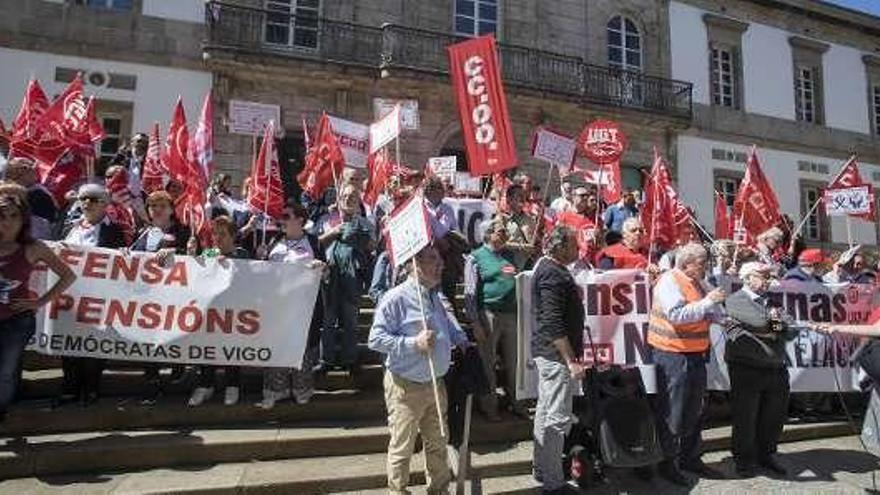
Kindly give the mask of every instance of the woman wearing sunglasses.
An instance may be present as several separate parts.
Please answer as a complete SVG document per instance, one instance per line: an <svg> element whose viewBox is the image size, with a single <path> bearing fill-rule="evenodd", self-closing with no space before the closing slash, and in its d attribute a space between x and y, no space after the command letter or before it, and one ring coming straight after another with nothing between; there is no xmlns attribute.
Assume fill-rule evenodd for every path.
<svg viewBox="0 0 880 495"><path fill-rule="evenodd" d="M72 270L45 244L32 238L30 234L31 215L26 199L27 191L23 187L9 183L0 183L0 422L5 417L7 409L13 398L19 380L22 356L27 343L35 331L35 312L57 297L73 283L76 277ZM58 280L45 294L38 296L31 291L29 285L32 271L37 263L43 263L58 276Z"/></svg>

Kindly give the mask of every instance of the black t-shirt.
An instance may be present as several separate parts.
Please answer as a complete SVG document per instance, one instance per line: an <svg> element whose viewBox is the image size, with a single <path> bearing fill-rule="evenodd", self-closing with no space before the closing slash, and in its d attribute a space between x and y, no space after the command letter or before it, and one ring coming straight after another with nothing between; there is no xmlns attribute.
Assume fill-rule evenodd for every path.
<svg viewBox="0 0 880 495"><path fill-rule="evenodd" d="M567 268L547 258L542 258L536 265L532 280L533 307L536 309L537 325L532 334L531 343L533 356L561 362L562 358L552 341L563 337L567 337L574 353L575 358L580 359L583 354L584 310L580 292L571 274Z"/></svg>

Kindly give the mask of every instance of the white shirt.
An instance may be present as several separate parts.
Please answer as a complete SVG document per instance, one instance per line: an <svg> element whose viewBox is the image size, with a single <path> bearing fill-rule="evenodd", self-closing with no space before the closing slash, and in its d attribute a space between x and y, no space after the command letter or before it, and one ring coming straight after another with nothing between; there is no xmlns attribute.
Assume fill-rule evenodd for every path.
<svg viewBox="0 0 880 495"><path fill-rule="evenodd" d="M653 294L655 303L669 322L674 325L681 324L694 323L705 320L715 321L723 315L723 307L706 297L697 302L687 303L675 279L674 272L680 272L677 268L663 274L655 285ZM701 286L704 292L708 292L700 281Z"/></svg>
<svg viewBox="0 0 880 495"><path fill-rule="evenodd" d="M81 220L75 225L71 229L65 238L65 241L75 245L84 246L97 247L99 240L101 226L109 220L105 217L102 221L94 225L87 225L85 220Z"/></svg>
<svg viewBox="0 0 880 495"><path fill-rule="evenodd" d="M285 262L293 263L301 261L310 261L315 258L314 253L307 237L305 235L299 239L293 240L283 239L276 244L271 251L268 257L268 261Z"/></svg>

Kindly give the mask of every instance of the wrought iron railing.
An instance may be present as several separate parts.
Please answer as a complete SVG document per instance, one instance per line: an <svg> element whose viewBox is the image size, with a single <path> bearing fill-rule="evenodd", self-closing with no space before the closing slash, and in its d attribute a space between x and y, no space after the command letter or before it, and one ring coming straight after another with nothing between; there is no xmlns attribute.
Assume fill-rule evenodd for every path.
<svg viewBox="0 0 880 495"><path fill-rule="evenodd" d="M388 71L409 70L442 74L448 73L447 46L462 39L451 34L389 24L373 27L315 17L294 16L289 13L243 7L221 2L208 2L206 12L208 29L205 50L225 49L371 67ZM690 120L692 116L692 84L609 67L591 65L578 58L530 48L499 43L499 53L504 80L508 86L530 89L575 99L585 104L596 104L644 110Z"/></svg>

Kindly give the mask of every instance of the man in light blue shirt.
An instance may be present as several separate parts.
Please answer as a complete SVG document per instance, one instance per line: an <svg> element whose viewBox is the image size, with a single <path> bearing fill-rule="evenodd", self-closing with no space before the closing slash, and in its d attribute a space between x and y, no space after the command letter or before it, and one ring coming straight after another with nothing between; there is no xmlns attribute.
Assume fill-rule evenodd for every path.
<svg viewBox="0 0 880 495"><path fill-rule="evenodd" d="M415 256L417 274L411 273L407 280L386 293L377 309L368 339L368 348L386 355L384 386L390 434L388 453L388 487L390 493L406 493L410 470L410 462L417 434L421 433L424 443L428 493L444 492L448 487L451 477L446 451L446 440L441 433L440 423L446 421L446 390L440 378L445 375L449 368L452 346L469 346L467 337L453 316L447 311L440 298L439 286L442 275L443 262L435 247L429 245ZM432 356L439 389L442 417L438 413L434 398L428 352ZM424 307L425 323L421 320Z"/></svg>

